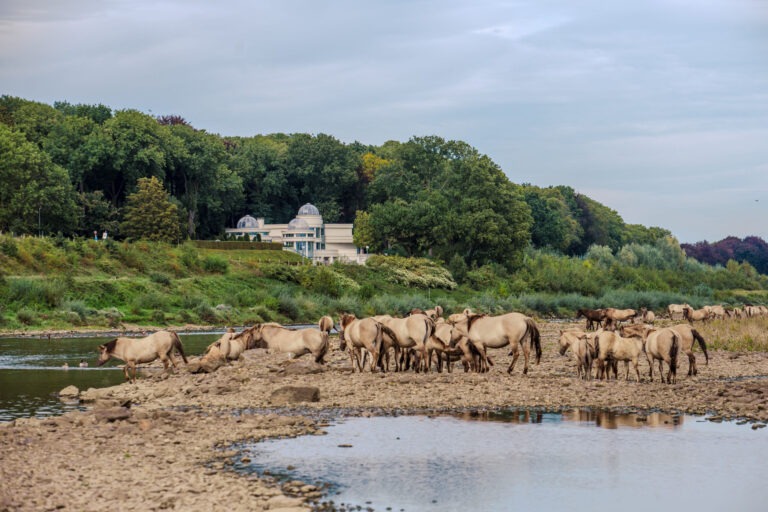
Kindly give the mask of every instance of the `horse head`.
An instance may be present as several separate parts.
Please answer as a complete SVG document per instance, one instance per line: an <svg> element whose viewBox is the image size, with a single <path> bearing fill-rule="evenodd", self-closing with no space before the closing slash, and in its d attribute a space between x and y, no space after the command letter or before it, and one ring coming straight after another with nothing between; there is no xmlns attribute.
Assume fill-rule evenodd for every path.
<svg viewBox="0 0 768 512"><path fill-rule="evenodd" d="M101 366L107 362L111 358L112 354L115 349L117 342L117 338L109 342L98 346L99 356L97 362L98 366Z"/></svg>

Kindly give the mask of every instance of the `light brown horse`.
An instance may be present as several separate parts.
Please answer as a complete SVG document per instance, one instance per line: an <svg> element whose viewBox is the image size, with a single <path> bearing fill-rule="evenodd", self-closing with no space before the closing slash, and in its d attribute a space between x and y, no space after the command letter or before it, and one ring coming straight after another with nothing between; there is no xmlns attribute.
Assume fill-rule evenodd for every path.
<svg viewBox="0 0 768 512"><path fill-rule="evenodd" d="M349 344L349 353L353 368L356 362L359 372L363 371L365 363L366 353L371 355L370 368L373 373L379 362L379 354L382 344L382 325L372 318L357 319L354 314L342 314L339 320L339 326L340 350L345 351Z"/></svg>
<svg viewBox="0 0 768 512"><path fill-rule="evenodd" d="M688 306L683 307L683 317L691 323L695 321L703 321L705 322L711 318L711 312L704 308L699 309L695 310Z"/></svg>
<svg viewBox="0 0 768 512"><path fill-rule="evenodd" d="M405 318L382 318L382 323L389 331L385 330L385 343L391 343L395 346L396 364L398 370L405 370L409 367L408 353L405 349L412 348L420 354L420 360L426 361L427 356L426 349L426 345L427 341L434 331L435 323L430 318L423 314L413 314ZM401 357L398 358L398 352Z"/></svg>
<svg viewBox="0 0 768 512"><path fill-rule="evenodd" d="M318 322L318 326L320 331L328 333L334 328L334 323L332 317L326 315L321 317Z"/></svg>
<svg viewBox="0 0 768 512"><path fill-rule="evenodd" d="M324 357L329 348L328 333L312 328L292 330L276 323L263 323L255 325L244 332L253 337L254 348L264 348L290 354L294 357L299 357L310 352L318 363L324 363Z"/></svg>
<svg viewBox="0 0 768 512"><path fill-rule="evenodd" d="M535 349L536 359L536 364L540 364L541 350L540 333L533 319L519 313L513 312L498 316L489 316L482 314L465 314L463 319L454 324L460 334L467 337L480 354L481 359L481 371L488 371L490 365L487 353L487 348L501 348L509 345L512 360L506 372L511 373L522 350L524 357L524 363L523 374L527 374L531 348ZM530 341L529 346L524 343L527 337Z"/></svg>
<svg viewBox="0 0 768 512"><path fill-rule="evenodd" d="M683 307L689 307L687 303L685 304L670 304L666 307L671 320L679 320L683 319Z"/></svg>
<svg viewBox="0 0 768 512"><path fill-rule="evenodd" d="M186 365L187 361L180 338L175 332L162 330L140 339L123 337L119 337L98 347L99 352L98 365L104 365L112 356L125 361L124 372L126 379L136 383L137 364L152 362L157 359L161 359L165 370L169 370L169 362L175 368L176 364L172 356L174 348L180 355ZM129 374L129 370L133 371L132 380Z"/></svg>
<svg viewBox="0 0 768 512"><path fill-rule="evenodd" d="M644 335L645 351L647 359L649 363L649 376L652 383L653 381L653 370L654 362L658 360L659 367L660 381L664 382L663 367L664 362L668 363L669 371L667 374L666 381L670 385L676 383L677 356L680 348L680 337L672 328L664 328L659 330L655 329L646 329Z"/></svg>
<svg viewBox="0 0 768 512"><path fill-rule="evenodd" d="M627 309L605 308L605 315L604 326L606 329L615 330L619 325L621 321L629 321L637 316L637 311L633 309Z"/></svg>
<svg viewBox="0 0 768 512"><path fill-rule="evenodd" d="M694 342L697 342L705 356L707 366L709 358L705 340L698 331L688 324L678 324L670 327L681 337L680 350L687 355L689 363L688 376L694 376L698 374L696 359L693 350Z"/></svg>
<svg viewBox="0 0 768 512"><path fill-rule="evenodd" d="M594 334L590 337L587 333L577 330L561 330L558 342L560 347L559 351L560 355L564 355L570 348L577 365L577 376L586 380L591 380L592 376L592 367L594 358L596 354L594 338Z"/></svg>
<svg viewBox="0 0 768 512"><path fill-rule="evenodd" d="M641 336L636 336L625 338L615 331L604 331L596 335L597 365L598 378L609 378L609 369L606 365L612 360L625 362L626 375L625 377L628 381L629 371L629 363L631 362L635 370L638 382L640 382L640 376L638 364L639 356L643 351L643 340ZM614 376L617 377L617 372L614 366Z"/></svg>
<svg viewBox="0 0 768 512"><path fill-rule="evenodd" d="M214 358L218 358L227 361L231 361L238 360L245 351L250 349L255 348L255 341L246 329L236 334L234 329L230 328L221 338L207 347L203 357Z"/></svg>

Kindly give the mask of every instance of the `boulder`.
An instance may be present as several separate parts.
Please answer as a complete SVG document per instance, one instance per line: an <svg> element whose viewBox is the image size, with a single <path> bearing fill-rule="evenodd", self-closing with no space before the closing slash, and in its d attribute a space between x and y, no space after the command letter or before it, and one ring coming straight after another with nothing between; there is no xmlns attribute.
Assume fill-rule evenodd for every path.
<svg viewBox="0 0 768 512"><path fill-rule="evenodd" d="M196 361L190 362L186 367L189 372L194 374L201 373L213 373L226 363L221 358L206 357Z"/></svg>
<svg viewBox="0 0 768 512"><path fill-rule="evenodd" d="M60 398L70 399L77 398L80 392L78 388L74 385L70 385L62 389L58 394Z"/></svg>
<svg viewBox="0 0 768 512"><path fill-rule="evenodd" d="M284 386L273 391L270 397L270 402L275 405L281 405L302 402L318 402L320 398L319 388L308 386Z"/></svg>

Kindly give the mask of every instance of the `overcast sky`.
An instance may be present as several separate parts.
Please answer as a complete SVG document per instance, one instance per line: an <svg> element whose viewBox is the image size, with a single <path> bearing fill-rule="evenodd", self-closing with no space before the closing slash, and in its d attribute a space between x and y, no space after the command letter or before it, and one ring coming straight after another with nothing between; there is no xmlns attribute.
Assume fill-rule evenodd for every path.
<svg viewBox="0 0 768 512"><path fill-rule="evenodd" d="M218 134L247 136L278 132L328 133L343 141L379 145L388 140L405 141L415 135L434 135L467 142L499 164L513 182L545 186L566 184L616 210L626 222L669 228L681 242L716 241L728 235L768 237L768 0L644 0L637 2L594 0L466 1L426 0L369 1L357 0L194 1L128 0L0 0L0 93L43 102L102 103L114 109L132 108L155 115L179 114L196 127Z"/></svg>

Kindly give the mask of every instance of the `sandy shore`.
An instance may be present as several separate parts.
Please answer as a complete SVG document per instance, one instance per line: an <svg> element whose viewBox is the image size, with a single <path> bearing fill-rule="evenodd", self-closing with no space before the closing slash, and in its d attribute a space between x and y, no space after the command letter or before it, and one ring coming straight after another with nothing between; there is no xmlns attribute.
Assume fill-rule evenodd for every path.
<svg viewBox="0 0 768 512"><path fill-rule="evenodd" d="M290 361L283 355L256 350L246 352L246 357L211 374L191 374L183 370L171 376L147 377L136 383L80 393L90 405L89 410L41 420L26 419L0 424L0 510L273 510L293 511L310 509L312 504L323 500L318 488L298 482L287 484L238 475L227 469L235 452L229 451L233 442L277 436L294 436L323 430L323 417L344 414L378 414L444 410L469 410L514 407L534 407L554 410L575 407L657 410L711 415L728 419L748 419L755 427L768 421L768 353L739 353L710 351L710 364L705 366L703 354L698 350L699 376L687 377L687 360L683 358L676 385L647 381L647 362L640 363L644 381L579 381L573 360L558 355L555 341L562 324L541 323L543 356L540 364L523 377L521 361L510 376L505 371L509 361L506 350L494 351L495 365L488 374L465 373L458 368L452 373L353 373L347 355L334 350L321 368L306 358ZM313 402L291 402L290 391Z"/></svg>

